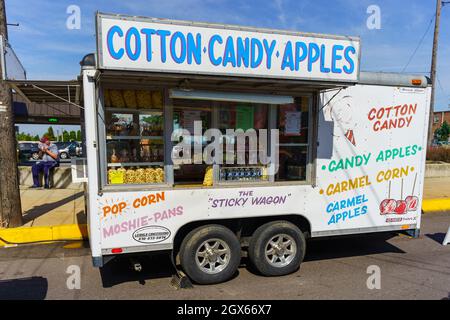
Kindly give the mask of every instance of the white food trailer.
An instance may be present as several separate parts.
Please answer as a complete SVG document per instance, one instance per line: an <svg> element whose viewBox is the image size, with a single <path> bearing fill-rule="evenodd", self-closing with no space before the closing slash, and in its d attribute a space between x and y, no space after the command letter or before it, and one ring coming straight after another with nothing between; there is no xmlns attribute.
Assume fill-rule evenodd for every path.
<svg viewBox="0 0 450 320"><path fill-rule="evenodd" d="M243 254L247 254L250 262L262 275L273 276L287 274L297 270L305 255L306 240L311 238L403 230L418 236L420 227L430 95L429 80L422 76L359 72L361 50L359 38L324 35L106 14L98 13L97 18L97 55L87 55L81 63L85 116L88 186L86 191L90 243L94 265L100 267L116 255L169 251L175 261L194 282L203 284L227 281L236 271ZM259 139L268 141L268 162L251 158L249 142L244 144L244 163L233 163L238 146L235 135L229 133L228 129L241 129L245 132L267 130L267 136L259 134ZM202 158L213 140L206 132L212 128L220 130L220 148L215 150L213 163L206 163ZM225 145L230 146L232 156L218 152Z"/></svg>

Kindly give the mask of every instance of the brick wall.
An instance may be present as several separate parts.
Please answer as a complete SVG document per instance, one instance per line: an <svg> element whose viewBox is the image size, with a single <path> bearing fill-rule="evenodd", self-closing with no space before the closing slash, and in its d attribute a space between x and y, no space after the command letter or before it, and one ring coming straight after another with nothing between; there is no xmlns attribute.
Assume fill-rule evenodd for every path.
<svg viewBox="0 0 450 320"><path fill-rule="evenodd" d="M433 132L441 126L444 121L448 121L447 122L450 126L450 111L446 111L444 112L436 112L434 113L433 126Z"/></svg>

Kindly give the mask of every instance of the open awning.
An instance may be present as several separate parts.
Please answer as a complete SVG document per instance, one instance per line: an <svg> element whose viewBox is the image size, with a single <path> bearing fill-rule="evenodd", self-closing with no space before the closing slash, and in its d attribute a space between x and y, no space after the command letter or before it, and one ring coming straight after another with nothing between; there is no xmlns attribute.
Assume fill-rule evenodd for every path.
<svg viewBox="0 0 450 320"><path fill-rule="evenodd" d="M147 72L123 71L110 70L100 70L100 79L103 84L112 87L125 88L146 85L162 86L186 90L207 90L228 91L251 92L262 92L266 94L276 94L289 95L295 93L300 93L324 90L354 85L353 83L311 81L307 81L284 79L276 79L241 77L220 76L206 75Z"/></svg>
<svg viewBox="0 0 450 320"><path fill-rule="evenodd" d="M76 80L60 81L36 80L9 80L8 83L14 91L24 99L28 104L35 103L41 104L48 103L59 103L64 102L78 107L83 108L80 104L79 98L80 96L80 82Z"/></svg>

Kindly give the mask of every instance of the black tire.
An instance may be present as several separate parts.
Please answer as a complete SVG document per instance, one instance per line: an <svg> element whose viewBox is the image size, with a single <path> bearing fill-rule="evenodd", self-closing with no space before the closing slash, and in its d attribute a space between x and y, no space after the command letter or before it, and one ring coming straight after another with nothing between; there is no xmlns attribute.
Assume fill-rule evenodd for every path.
<svg viewBox="0 0 450 320"><path fill-rule="evenodd" d="M235 273L240 263L241 257L241 248L239 240L233 232L227 228L220 225L206 225L193 230L184 238L180 248L179 255L181 266L185 273L197 284L214 284L223 282L229 280ZM220 261L214 263L214 267L218 264L217 268L213 274L205 272L197 262L210 261L206 258L197 258L197 250L201 253L205 251L205 242L209 240L213 240L208 244L212 245L216 243L225 243L228 247L229 254L220 255L220 251L218 255L211 255L212 259L215 257L226 258L227 263L224 263L223 269ZM227 248L221 245L215 250L224 250ZM202 268L213 268L209 262Z"/></svg>
<svg viewBox="0 0 450 320"><path fill-rule="evenodd" d="M250 240L249 245L248 254L250 262L255 269L264 276L281 276L295 272L299 267L304 258L306 249L306 243L305 238L302 232L298 227L291 223L286 221L275 221L264 224L255 231ZM278 235L284 235L285 243L289 243L286 241L291 239L291 243L295 243L295 247L291 244L286 248L296 252L290 255L286 252L280 251L278 256L276 251L271 255L266 256L266 249L273 250L278 250L268 243L273 239L280 239L275 237ZM281 258L282 255L286 261L284 266ZM272 263L267 260L272 260Z"/></svg>
<svg viewBox="0 0 450 320"><path fill-rule="evenodd" d="M64 160L69 158L68 154L64 152L63 151L60 155L60 159L63 159Z"/></svg>

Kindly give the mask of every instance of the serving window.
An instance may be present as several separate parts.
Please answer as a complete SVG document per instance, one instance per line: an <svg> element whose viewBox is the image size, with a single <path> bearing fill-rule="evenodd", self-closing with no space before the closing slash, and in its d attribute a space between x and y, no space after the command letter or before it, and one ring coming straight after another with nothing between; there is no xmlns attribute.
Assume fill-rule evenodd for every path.
<svg viewBox="0 0 450 320"><path fill-rule="evenodd" d="M200 98L191 92L185 96L171 96L170 90L153 88L119 89L116 87L107 87L103 89L104 135L99 135L99 140L105 140L104 148L100 149L105 185L145 185L194 186L209 187L245 183L307 182L311 159L310 153L311 125L311 97L284 97L242 94L236 94L228 101L228 93L221 93L209 92ZM206 138L205 131L215 128L220 131L220 155L215 154L214 163L206 162L204 151L216 139ZM278 129L278 144L274 143L272 129ZM271 166L272 158L278 154L278 167ZM255 144L251 137L249 129L254 129L257 139ZM243 137L237 134L245 133Z"/></svg>
<svg viewBox="0 0 450 320"><path fill-rule="evenodd" d="M264 152L269 157L269 135L261 135L260 129L269 129L269 112L270 106L266 104L226 102L217 102L218 124L218 128L221 132L223 136L222 147L223 158L221 163L218 167L218 183L255 182L268 182L267 161L262 161L259 152L260 145L265 145ZM253 144L249 135L244 135L240 142L236 134L237 130L241 130L245 132L250 129L254 129L256 136L253 136ZM229 130L233 130L234 134L228 134ZM259 141L263 139L266 141Z"/></svg>
<svg viewBox="0 0 450 320"><path fill-rule="evenodd" d="M174 145L172 149L172 154L174 174L174 183L180 185L202 185L208 168L207 164L203 160L203 150L208 142L204 137L204 132L212 127L212 114L213 108L210 101L200 101L177 99L173 101L173 128L175 137L173 137ZM195 122L201 123L201 131L197 132L194 127ZM178 145L181 141L186 146L180 150ZM189 161L185 161L186 158L190 158ZM187 157L184 152L188 153Z"/></svg>
<svg viewBox="0 0 450 320"><path fill-rule="evenodd" d="M309 99L305 97L295 99L294 104L281 105L277 106L276 119L279 130L279 169L275 176L275 181L302 181L306 180L306 175L308 159L309 145Z"/></svg>
<svg viewBox="0 0 450 320"><path fill-rule="evenodd" d="M111 185L134 184L156 184L165 182L164 171L164 137L163 90L123 90L106 88L104 92L106 149L107 182Z"/></svg>

